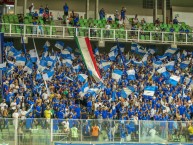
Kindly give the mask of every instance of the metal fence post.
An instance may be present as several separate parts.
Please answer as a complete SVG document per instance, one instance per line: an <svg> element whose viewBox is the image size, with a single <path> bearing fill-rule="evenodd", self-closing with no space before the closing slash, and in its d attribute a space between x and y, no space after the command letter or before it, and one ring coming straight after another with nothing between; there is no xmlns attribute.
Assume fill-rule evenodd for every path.
<svg viewBox="0 0 193 145"><path fill-rule="evenodd" d="M10 27L10 31L8 32L10 32L10 36L11 36L12 24L10 24L9 29Z"/></svg>
<svg viewBox="0 0 193 145"><path fill-rule="evenodd" d="M63 34L62 35L64 39L65 36L65 27L63 25Z"/></svg>
<svg viewBox="0 0 193 145"><path fill-rule="evenodd" d="M140 142L141 131L141 127L140 122L142 121L138 120L139 128L139 144L141 141Z"/></svg>
<svg viewBox="0 0 193 145"><path fill-rule="evenodd" d="M50 131L51 129L50 134L50 139L52 145L53 139L53 119L51 119L51 127Z"/></svg>
<svg viewBox="0 0 193 145"><path fill-rule="evenodd" d="M138 30L138 43L140 39L140 30Z"/></svg>
<svg viewBox="0 0 193 145"><path fill-rule="evenodd" d="M15 141L15 145L19 144L18 143L18 138L17 140L18 136L17 134L18 126L18 119L16 117L15 122L15 137L14 135Z"/></svg>
<svg viewBox="0 0 193 145"><path fill-rule="evenodd" d="M126 29L126 34L125 37L127 43L128 35L128 31Z"/></svg>

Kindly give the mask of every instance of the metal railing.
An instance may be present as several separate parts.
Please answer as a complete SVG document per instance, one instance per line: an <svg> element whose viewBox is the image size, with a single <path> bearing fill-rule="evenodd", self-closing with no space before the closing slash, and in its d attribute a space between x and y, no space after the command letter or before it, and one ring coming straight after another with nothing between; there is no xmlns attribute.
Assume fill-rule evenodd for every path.
<svg viewBox="0 0 193 145"><path fill-rule="evenodd" d="M117 37L120 41L126 42L133 41L139 42L156 43L177 44L182 44L193 45L193 32L186 33L174 32L152 31L134 30L114 29L110 29L108 30L104 28L97 28L75 27L59 26L43 25L38 25L16 24L12 24L2 23L0 24L1 28L1 32L5 32L5 36L16 36L20 37L22 32L23 37L36 37L55 38L66 39L70 39L74 38L74 36L84 37L88 37L91 39L103 40L108 41L116 41Z"/></svg>
<svg viewBox="0 0 193 145"><path fill-rule="evenodd" d="M193 144L193 121L186 122L180 121L146 121L124 120L76 120L70 119L66 120L56 119L47 120L49 119L39 118L18 119L14 119L0 118L0 144L17 145L54 145L58 143L79 143L86 144L119 143L123 144L132 143L163 143L167 144L174 143L189 144Z"/></svg>

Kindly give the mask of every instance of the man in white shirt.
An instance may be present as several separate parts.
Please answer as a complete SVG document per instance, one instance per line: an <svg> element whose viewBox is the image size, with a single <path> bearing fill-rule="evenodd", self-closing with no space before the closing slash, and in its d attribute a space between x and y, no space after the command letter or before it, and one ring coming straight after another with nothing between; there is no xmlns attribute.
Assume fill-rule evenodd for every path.
<svg viewBox="0 0 193 145"><path fill-rule="evenodd" d="M107 23L105 27L106 29L106 37L109 38L110 36L110 31L111 27L109 23Z"/></svg>
<svg viewBox="0 0 193 145"><path fill-rule="evenodd" d="M10 107L11 105L11 110L14 112L17 106L16 101L16 100L15 98L13 102L11 102Z"/></svg>
<svg viewBox="0 0 193 145"><path fill-rule="evenodd" d="M26 112L25 108L22 108L21 113L20 111L21 120L25 120L26 118L27 110Z"/></svg>
<svg viewBox="0 0 193 145"><path fill-rule="evenodd" d="M151 109L151 118L153 121L153 118L156 113L156 107L155 107Z"/></svg>
<svg viewBox="0 0 193 145"><path fill-rule="evenodd" d="M14 127L15 126L17 122L17 120L20 116L16 108L14 112L12 115L13 119L14 117L13 122Z"/></svg>
<svg viewBox="0 0 193 145"><path fill-rule="evenodd" d="M6 105L8 108L8 106L5 101L5 99L3 99L2 104L1 102L0 106L2 113Z"/></svg>

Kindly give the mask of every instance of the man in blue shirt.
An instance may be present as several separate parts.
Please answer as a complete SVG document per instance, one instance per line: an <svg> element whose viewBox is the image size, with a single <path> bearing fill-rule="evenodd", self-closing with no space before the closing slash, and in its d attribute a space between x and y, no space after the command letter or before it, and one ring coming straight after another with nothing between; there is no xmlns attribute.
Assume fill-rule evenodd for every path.
<svg viewBox="0 0 193 145"><path fill-rule="evenodd" d="M39 9L39 16L42 17L44 12L44 9L42 5L41 5Z"/></svg>
<svg viewBox="0 0 193 145"><path fill-rule="evenodd" d="M100 20L103 20L101 19L105 18L105 12L103 8L99 11Z"/></svg>
<svg viewBox="0 0 193 145"><path fill-rule="evenodd" d="M178 24L178 21L176 16L174 20L173 18L173 24Z"/></svg>
<svg viewBox="0 0 193 145"><path fill-rule="evenodd" d="M66 2L63 8L64 12L64 16L68 16L69 7L68 6Z"/></svg>
<svg viewBox="0 0 193 145"><path fill-rule="evenodd" d="M121 21L122 19L124 23L125 18L126 8L124 7L122 7L121 14Z"/></svg>

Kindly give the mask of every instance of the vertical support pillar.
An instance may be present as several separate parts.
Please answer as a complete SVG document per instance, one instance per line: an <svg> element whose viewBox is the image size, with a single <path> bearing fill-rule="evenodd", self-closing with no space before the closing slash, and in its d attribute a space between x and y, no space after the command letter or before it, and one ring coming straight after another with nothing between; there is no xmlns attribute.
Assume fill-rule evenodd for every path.
<svg viewBox="0 0 193 145"><path fill-rule="evenodd" d="M166 6L167 8L166 4L166 0L162 0L163 4L162 10L163 18L163 23L166 23Z"/></svg>
<svg viewBox="0 0 193 145"><path fill-rule="evenodd" d="M157 0L154 0L154 13L153 17L154 23L157 18Z"/></svg>
<svg viewBox="0 0 193 145"><path fill-rule="evenodd" d="M17 0L14 0L14 14L17 15Z"/></svg>
<svg viewBox="0 0 193 145"><path fill-rule="evenodd" d="M86 0L86 17L88 20L89 16L89 3L90 5L89 0Z"/></svg>
<svg viewBox="0 0 193 145"><path fill-rule="evenodd" d="M98 19L98 17L99 13L98 15L99 9L99 0L96 0L95 7L95 19Z"/></svg>
<svg viewBox="0 0 193 145"><path fill-rule="evenodd" d="M25 18L27 6L27 0L24 0L23 10L23 14Z"/></svg>

